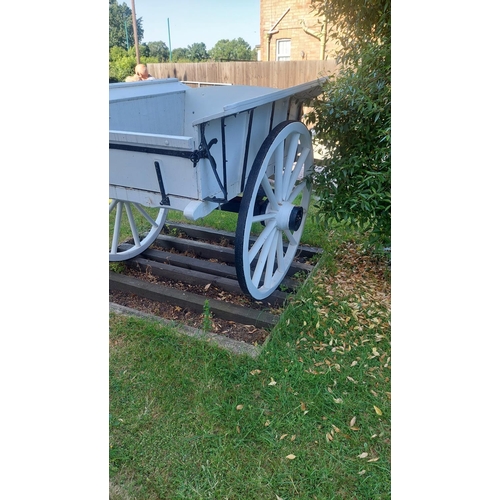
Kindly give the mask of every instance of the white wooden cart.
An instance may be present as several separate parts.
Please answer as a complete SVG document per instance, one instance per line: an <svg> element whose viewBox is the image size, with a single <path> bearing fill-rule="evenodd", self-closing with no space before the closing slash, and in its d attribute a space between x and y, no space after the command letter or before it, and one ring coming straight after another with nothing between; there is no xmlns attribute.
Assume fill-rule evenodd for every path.
<svg viewBox="0 0 500 500"><path fill-rule="evenodd" d="M137 256L152 244L162 230L169 210L181 210L186 218L194 221L218 209L238 212L235 240L235 263L239 284L244 292L259 300L267 297L280 285L294 258L303 230L310 199L311 187L307 177L313 167L313 151L310 132L301 120L303 103L320 94L322 79L285 89L245 86L226 86L202 88L192 88L173 78L129 83L109 84L109 178L110 214L114 212L114 229L109 256L110 261L121 261ZM120 244L119 228L125 221L131 228L134 244ZM265 227L257 238L251 237L252 223L260 223ZM141 231L138 218L147 223L147 231Z"/></svg>

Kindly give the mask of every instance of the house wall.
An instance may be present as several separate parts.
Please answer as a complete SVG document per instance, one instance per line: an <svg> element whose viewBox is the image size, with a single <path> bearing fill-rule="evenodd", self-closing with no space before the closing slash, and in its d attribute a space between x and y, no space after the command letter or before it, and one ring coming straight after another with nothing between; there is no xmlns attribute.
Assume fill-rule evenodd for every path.
<svg viewBox="0 0 500 500"><path fill-rule="evenodd" d="M290 60L298 61L303 60L318 60L333 59L336 46L330 41L325 41L327 28L324 19L318 16L316 11L313 11L310 0L261 0L260 13L260 48L262 61L275 61L277 41L281 39L291 39Z"/></svg>

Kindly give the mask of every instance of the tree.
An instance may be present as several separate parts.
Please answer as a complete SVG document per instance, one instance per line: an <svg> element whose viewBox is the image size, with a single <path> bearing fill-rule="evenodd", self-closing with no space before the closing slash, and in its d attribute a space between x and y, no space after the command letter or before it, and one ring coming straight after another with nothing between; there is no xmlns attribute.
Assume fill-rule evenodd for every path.
<svg viewBox="0 0 500 500"><path fill-rule="evenodd" d="M314 101L314 110L309 117L324 155L321 167L313 176L320 215L327 223L332 220L343 221L354 227L369 230L372 244L390 245L391 217L391 27L391 15L390 0L313 0L313 5L334 27L329 36L337 39L342 47L338 55L341 68L338 75L330 78L323 87L324 94Z"/></svg>
<svg viewBox="0 0 500 500"><path fill-rule="evenodd" d="M225 39L219 40L209 52L210 58L217 61L244 61L255 60L256 56L247 42L241 38L231 40Z"/></svg>
<svg viewBox="0 0 500 500"><path fill-rule="evenodd" d="M205 43L195 43L188 46L187 51L188 59L193 62L198 62L208 60L209 56L207 52Z"/></svg>
<svg viewBox="0 0 500 500"><path fill-rule="evenodd" d="M188 62L189 60L188 53L188 49L186 48L177 48L172 50L172 62Z"/></svg>
<svg viewBox="0 0 500 500"><path fill-rule="evenodd" d="M164 62L169 60L169 50L166 44L162 41L157 41L155 42L151 42L147 44L149 48L149 56L157 58L159 62Z"/></svg>
<svg viewBox="0 0 500 500"><path fill-rule="evenodd" d="M109 0L109 48L116 46L126 49L135 45L134 38L132 16L132 12L126 3L118 4L117 0ZM137 29L138 43L141 43L143 37L142 18L137 18L136 23Z"/></svg>

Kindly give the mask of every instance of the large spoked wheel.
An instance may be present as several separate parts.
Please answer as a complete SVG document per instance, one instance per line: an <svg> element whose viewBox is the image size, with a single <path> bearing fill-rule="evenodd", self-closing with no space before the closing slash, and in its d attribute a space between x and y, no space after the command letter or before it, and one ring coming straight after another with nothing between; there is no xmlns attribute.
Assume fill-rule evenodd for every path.
<svg viewBox="0 0 500 500"><path fill-rule="evenodd" d="M245 186L238 217L235 242L235 261L238 280L242 290L258 300L264 299L273 293L286 275L295 256L303 230L310 199L311 189L309 183L305 178L310 171L313 161L311 136L304 124L297 121L285 121L274 128L262 145L256 157ZM261 223L265 227L257 238L250 238L253 223Z"/></svg>
<svg viewBox="0 0 500 500"><path fill-rule="evenodd" d="M151 209L156 213L152 215L141 205L137 203L122 200L112 199L109 205L110 222L114 212L114 223L109 255L109 261L122 261L135 257L145 250L155 241L164 225L168 212L168 208ZM124 245L124 250L119 249L120 242L124 235L131 236L134 242L132 246L128 245Z"/></svg>

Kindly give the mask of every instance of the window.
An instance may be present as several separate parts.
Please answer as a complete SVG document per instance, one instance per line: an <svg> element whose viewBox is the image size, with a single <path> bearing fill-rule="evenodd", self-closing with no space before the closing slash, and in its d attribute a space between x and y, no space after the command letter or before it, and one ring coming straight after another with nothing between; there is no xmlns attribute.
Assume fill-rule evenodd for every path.
<svg viewBox="0 0 500 500"><path fill-rule="evenodd" d="M278 39L276 43L276 60L279 61L283 61L290 60L291 48L291 39Z"/></svg>

